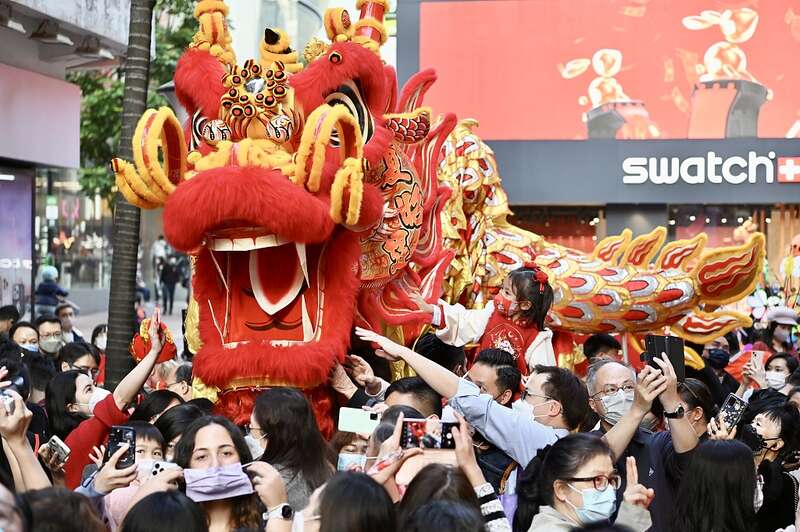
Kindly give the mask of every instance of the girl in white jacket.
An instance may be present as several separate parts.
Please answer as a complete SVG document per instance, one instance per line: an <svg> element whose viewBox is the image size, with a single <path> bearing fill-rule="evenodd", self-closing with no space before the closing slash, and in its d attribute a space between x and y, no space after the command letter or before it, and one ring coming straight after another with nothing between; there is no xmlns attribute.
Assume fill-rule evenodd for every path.
<svg viewBox="0 0 800 532"><path fill-rule="evenodd" d="M440 300L437 305L428 304L420 298L416 300L420 310L431 313L431 324L438 329L437 336L447 344L460 347L472 343L479 343L478 351L491 348L503 349L513 355L522 374L526 376L535 365L557 366L551 342L552 332L545 328L545 319L553 301L553 290L549 283L547 274L533 263L526 263L523 267L513 271L506 278L499 293L483 309L469 310L459 304L452 305Z"/></svg>

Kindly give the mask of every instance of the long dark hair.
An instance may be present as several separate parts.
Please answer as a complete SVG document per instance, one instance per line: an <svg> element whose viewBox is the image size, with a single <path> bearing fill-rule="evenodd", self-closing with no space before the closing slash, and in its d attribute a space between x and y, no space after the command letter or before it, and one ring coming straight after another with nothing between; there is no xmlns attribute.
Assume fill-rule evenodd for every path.
<svg viewBox="0 0 800 532"><path fill-rule="evenodd" d="M67 405L76 402L76 381L79 375L85 375L77 370L70 370L58 374L48 383L46 391L46 409L48 417L50 435L55 435L63 439L86 418L67 410Z"/></svg>
<svg viewBox="0 0 800 532"><path fill-rule="evenodd" d="M208 521L202 509L194 502L179 491L166 491L152 494L143 498L129 510L119 528L120 532L148 532L156 528L161 532L208 532Z"/></svg>
<svg viewBox="0 0 800 532"><path fill-rule="evenodd" d="M344 472L336 475L327 483L321 494L319 506L320 524L320 532L393 532L397 529L395 508L385 489L365 473Z"/></svg>
<svg viewBox="0 0 800 532"><path fill-rule="evenodd" d="M701 443L697 448L687 470L683 475L673 513L674 517L674 530L685 532L705 532L711 530L723 530L727 532L746 532L755 529L754 495L756 488L756 475L751 449L737 440L719 441L712 440Z"/></svg>
<svg viewBox="0 0 800 532"><path fill-rule="evenodd" d="M609 456L613 463L613 455L607 443L596 435L578 433L568 435L538 452L519 477L517 486L518 500L518 507L514 517L513 528L514 532L527 532L535 515L539 512L541 506L554 506L554 481L576 476L578 470L598 455Z"/></svg>
<svg viewBox="0 0 800 532"><path fill-rule="evenodd" d="M554 296L552 286L546 281L540 282L536 280L536 276L545 273L538 268L525 266L512 271L509 275L514 294L518 302L527 301L531 302L531 307L527 310L520 309L522 319L529 321L536 326L539 331L544 330L546 317L553 303Z"/></svg>
<svg viewBox="0 0 800 532"><path fill-rule="evenodd" d="M267 446L260 460L289 470L296 474L301 473L309 488L313 490L325 483L333 474L335 470L333 465L336 459L319 430L313 413L306 397L299 390L288 388L272 388L259 395L255 402L254 415L261 429L267 438Z"/></svg>
<svg viewBox="0 0 800 532"><path fill-rule="evenodd" d="M182 435L175 448L174 462L183 468L190 468L191 459L195 444L196 436L200 429L213 424L223 427L229 434L242 464L252 462L252 456L245 440L239 428L226 418L221 416L203 416L191 424ZM229 500L233 506L232 515L234 528L261 529L261 515L264 509L255 494L237 496Z"/></svg>
<svg viewBox="0 0 800 532"><path fill-rule="evenodd" d="M424 467L414 478L409 485L398 508L398 522L403 530L408 520L413 512L425 504L434 500L445 500L460 501L473 506L476 510L480 510L480 505L474 490L465 475L460 469L440 464L431 464Z"/></svg>

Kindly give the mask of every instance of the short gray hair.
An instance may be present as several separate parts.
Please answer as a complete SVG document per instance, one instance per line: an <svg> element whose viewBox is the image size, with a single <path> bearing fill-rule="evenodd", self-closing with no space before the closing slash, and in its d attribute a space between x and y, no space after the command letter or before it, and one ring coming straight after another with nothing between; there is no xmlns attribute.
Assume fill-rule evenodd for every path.
<svg viewBox="0 0 800 532"><path fill-rule="evenodd" d="M595 386L598 374L601 368L609 364L618 364L630 370L632 374L633 381L636 382L636 373L631 367L619 361L607 359L600 359L592 363L588 368L586 382L587 387L590 397L598 392L595 388Z"/></svg>

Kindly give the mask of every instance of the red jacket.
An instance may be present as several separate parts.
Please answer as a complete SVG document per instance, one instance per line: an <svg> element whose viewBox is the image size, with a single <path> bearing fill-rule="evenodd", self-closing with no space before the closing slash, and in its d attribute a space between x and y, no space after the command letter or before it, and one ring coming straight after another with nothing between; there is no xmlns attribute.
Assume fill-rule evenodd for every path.
<svg viewBox="0 0 800 532"><path fill-rule="evenodd" d="M80 423L67 437L65 442L71 451L64 468L65 474L65 484L68 489L73 490L80 485L85 466L91 463L90 455L92 448L104 444L113 425L125 424L128 420L128 415L117 408L113 395L111 393L97 405L94 411L94 416Z"/></svg>

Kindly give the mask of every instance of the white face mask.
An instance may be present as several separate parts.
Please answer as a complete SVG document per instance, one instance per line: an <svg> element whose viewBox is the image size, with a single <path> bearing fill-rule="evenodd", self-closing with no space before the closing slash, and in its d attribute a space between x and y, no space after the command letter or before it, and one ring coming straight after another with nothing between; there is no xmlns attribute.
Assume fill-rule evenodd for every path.
<svg viewBox="0 0 800 532"><path fill-rule="evenodd" d="M779 390L785 386L786 382L786 378L785 374L779 371L766 371L765 376L767 383L768 387L774 390Z"/></svg>
<svg viewBox="0 0 800 532"><path fill-rule="evenodd" d="M548 417L548 414L541 414L539 415L535 414L535 406L523 399L519 398L512 405L512 410L518 412L522 418L530 418L535 419L539 418ZM536 406L541 406L551 401L546 401L546 402Z"/></svg>
<svg viewBox="0 0 800 532"><path fill-rule="evenodd" d="M95 346L102 351L105 351L107 346L107 336L104 334L100 335L98 335L95 340Z"/></svg>
<svg viewBox="0 0 800 532"><path fill-rule="evenodd" d="M614 394L602 397L601 401L605 412L603 419L612 425L615 425L630 409L634 400L634 391L627 392L621 389Z"/></svg>
<svg viewBox="0 0 800 532"><path fill-rule="evenodd" d="M94 411L98 404L112 393L110 391L99 387L95 387L92 393L88 402L89 411L94 415Z"/></svg>
<svg viewBox="0 0 800 532"><path fill-rule="evenodd" d="M261 445L260 441L254 437L249 434L245 434L245 440L248 447L254 460L258 460L264 453L264 449Z"/></svg>

